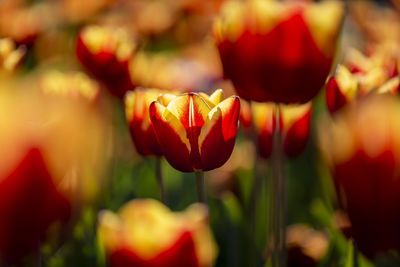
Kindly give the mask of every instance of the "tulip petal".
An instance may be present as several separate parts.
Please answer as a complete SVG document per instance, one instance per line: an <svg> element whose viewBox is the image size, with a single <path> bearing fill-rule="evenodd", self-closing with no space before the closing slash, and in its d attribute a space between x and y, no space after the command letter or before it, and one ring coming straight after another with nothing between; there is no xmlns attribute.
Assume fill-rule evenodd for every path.
<svg viewBox="0 0 400 267"><path fill-rule="evenodd" d="M190 153L191 149L189 140L186 135L186 130L182 124L174 114L157 101L155 101L150 104L150 110L149 110L151 119L154 129L156 135L164 156L171 165L178 170L185 172L194 171L190 160Z"/></svg>
<svg viewBox="0 0 400 267"><path fill-rule="evenodd" d="M240 111L240 101L238 97L230 97L219 104L211 110L201 131L199 138L199 142L200 154L202 165L204 171L211 170L220 167L227 161L231 154L234 146L238 128L238 122Z"/></svg>

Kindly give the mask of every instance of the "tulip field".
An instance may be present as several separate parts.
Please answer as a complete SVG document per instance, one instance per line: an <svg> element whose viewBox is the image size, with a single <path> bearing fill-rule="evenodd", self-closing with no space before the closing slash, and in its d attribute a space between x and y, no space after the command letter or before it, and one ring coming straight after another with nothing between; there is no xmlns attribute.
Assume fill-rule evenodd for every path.
<svg viewBox="0 0 400 267"><path fill-rule="evenodd" d="M0 267L283 267L387 267L400 265L400 0L51 0L1 0L0 9Z"/></svg>

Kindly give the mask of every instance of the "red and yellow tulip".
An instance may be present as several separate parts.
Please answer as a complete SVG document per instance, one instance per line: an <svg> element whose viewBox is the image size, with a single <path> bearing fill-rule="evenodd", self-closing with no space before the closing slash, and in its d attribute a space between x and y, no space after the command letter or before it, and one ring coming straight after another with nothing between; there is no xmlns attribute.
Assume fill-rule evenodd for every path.
<svg viewBox="0 0 400 267"><path fill-rule="evenodd" d="M399 172L400 160L400 125L399 121L400 111L400 104L397 99L389 95L373 95L349 106L332 119L326 116L326 121L320 124L319 134L322 151L332 171L333 178L340 204L348 214L351 224L351 233L360 251L370 258L374 258L378 253L393 250L400 251L400 231L398 226L400 222L400 176Z"/></svg>
<svg viewBox="0 0 400 267"><path fill-rule="evenodd" d="M134 200L124 205L117 214L107 211L101 212L99 218L98 237L101 244L105 250L106 256L111 267L204 267L211 266L217 254L217 250L216 245L209 228L207 211L205 207L199 204L191 205L186 211L178 213L170 211L167 207L155 200L146 199L148 200Z"/></svg>
<svg viewBox="0 0 400 267"><path fill-rule="evenodd" d="M135 50L135 44L125 29L91 25L82 29L78 37L76 50L77 56L84 67L97 79L105 84L112 94L122 98L128 90L134 89L129 72L129 60L133 57Z"/></svg>
<svg viewBox="0 0 400 267"><path fill-rule="evenodd" d="M303 151L307 144L310 133L311 116L312 104L310 103L299 105L283 105L279 106L280 118L280 130L283 140L283 151L287 157L292 158L296 157ZM269 103L252 103L252 108L254 123L258 137L259 152L262 157L267 158L271 157L273 142L273 138L276 125L276 120L275 115L276 109L275 104Z"/></svg>
<svg viewBox="0 0 400 267"><path fill-rule="evenodd" d="M240 111L240 101L238 97L234 96L224 99L222 90L217 90L212 95L189 93L158 101L152 102L150 106L150 116L155 132L163 153L168 162L176 169L184 172L205 171L211 170L222 166L228 159L232 152L235 142L239 123L238 123Z"/></svg>
<svg viewBox="0 0 400 267"><path fill-rule="evenodd" d="M144 156L154 155L157 156L162 156L161 148L158 142L150 119L149 108L151 102L155 101L162 92L160 89L152 89L136 88L135 91L128 92L125 96L125 110L126 116L129 126L131 137L138 153Z"/></svg>
<svg viewBox="0 0 400 267"><path fill-rule="evenodd" d="M305 103L311 100L323 86L330 70L340 29L343 12L342 5L336 1L323 1L317 4L310 1L279 1L251 0L249 1L229 1L223 7L221 16L214 25L214 33L226 77L231 79L240 97L249 100L261 102L271 101L281 103Z"/></svg>

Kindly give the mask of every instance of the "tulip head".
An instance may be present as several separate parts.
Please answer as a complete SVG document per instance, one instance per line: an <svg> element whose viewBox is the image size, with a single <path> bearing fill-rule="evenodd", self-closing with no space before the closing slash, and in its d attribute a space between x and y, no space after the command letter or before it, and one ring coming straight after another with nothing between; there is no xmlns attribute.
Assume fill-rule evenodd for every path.
<svg viewBox="0 0 400 267"><path fill-rule="evenodd" d="M85 68L97 79L104 83L112 94L122 98L126 92L133 89L134 87L131 81L129 71L129 60L133 57L135 49L135 45L126 31L120 28L103 27L91 25L82 29L78 36L76 51L77 57Z"/></svg>
<svg viewBox="0 0 400 267"><path fill-rule="evenodd" d="M164 156L171 165L178 170L185 172L192 172L200 170L205 171L211 170L220 167L227 161L231 154L234 146L238 128L238 123L240 111L240 101L238 97L234 96L224 99L222 90L217 90L210 96L203 93L198 94L194 93L189 93L177 96L167 101L156 101L151 103L150 108L150 117L158 140Z"/></svg>
<svg viewBox="0 0 400 267"><path fill-rule="evenodd" d="M348 214L351 224L351 231L358 248L368 257L373 258L377 253L400 248L400 232L398 226L400 222L400 176L398 171L400 164L400 124L398 119L400 115L400 102L390 95L373 95L347 107L330 120L327 116L325 123L319 129L320 142L323 153L332 171L333 178L340 204Z"/></svg>
<svg viewBox="0 0 400 267"><path fill-rule="evenodd" d="M98 237L105 250L108 261L111 267L127 267L146 266L169 267L202 267L211 266L216 256L217 249L208 225L208 217L206 208L199 204L192 205L185 212L174 213L158 201L149 199L147 200L134 200L126 204L117 214L107 211L102 212L99 217Z"/></svg>
<svg viewBox="0 0 400 267"><path fill-rule="evenodd" d="M343 12L341 3L334 1L324 1L320 3L293 1L276 1L252 0L247 2L231 1L224 5L221 16L214 25L214 33L226 77L231 79L239 95L244 99L262 102L270 101L280 103L305 103L311 100L321 89L330 70L335 50L335 46L340 29Z"/></svg>
<svg viewBox="0 0 400 267"><path fill-rule="evenodd" d="M162 156L162 152L153 129L152 124L150 120L149 107L152 101L155 101L162 92L161 90L155 89L136 88L135 91L128 92L125 96L125 108L126 118L129 125L130 134L137 151L143 156L155 155L156 156Z"/></svg>
<svg viewBox="0 0 400 267"><path fill-rule="evenodd" d="M283 146L283 151L287 157L292 158L299 156L306 146L307 144L310 132L311 116L312 105L311 103L312 102L300 105L282 105L279 107L280 121L280 134L282 134ZM276 120L275 116L276 110L275 104L269 103L252 103L252 107L254 122L258 136L258 140L259 152L262 157L267 158L271 157L273 142L273 138L276 125Z"/></svg>
<svg viewBox="0 0 400 267"><path fill-rule="evenodd" d="M329 78L326 87L326 103L329 110L332 114L345 106L349 103L354 101L358 98L371 94L397 94L400 88L400 78L397 76L390 78L383 68L378 67L370 69L367 72L359 71L351 73L348 68L342 65L339 65L335 74Z"/></svg>

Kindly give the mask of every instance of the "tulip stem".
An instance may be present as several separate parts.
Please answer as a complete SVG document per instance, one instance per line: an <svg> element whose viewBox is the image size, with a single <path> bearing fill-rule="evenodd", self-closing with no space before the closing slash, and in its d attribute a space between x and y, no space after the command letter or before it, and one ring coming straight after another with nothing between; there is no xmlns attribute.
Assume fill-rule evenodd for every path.
<svg viewBox="0 0 400 267"><path fill-rule="evenodd" d="M157 157L156 160L156 169L155 167L156 174L156 178L159 185L160 191L160 197L163 204L166 204L166 196L165 189L162 172L162 161L161 157Z"/></svg>
<svg viewBox="0 0 400 267"><path fill-rule="evenodd" d="M275 127L273 139L272 164L273 174L273 198L272 205L273 211L272 222L274 251L272 260L273 266L286 266L286 218L287 214L286 207L286 182L284 172L284 161L281 132L280 127L280 115L279 106L276 104L275 117Z"/></svg>
<svg viewBox="0 0 400 267"><path fill-rule="evenodd" d="M353 267L359 267L358 256L358 248L356 243L354 239L352 240L353 248Z"/></svg>
<svg viewBox="0 0 400 267"><path fill-rule="evenodd" d="M197 171L195 172L196 178L197 186L198 202L200 203L207 204L206 185L205 186L204 172L202 171Z"/></svg>

